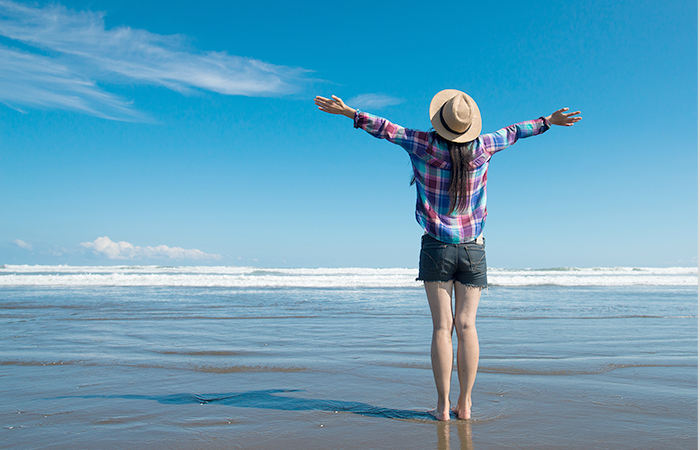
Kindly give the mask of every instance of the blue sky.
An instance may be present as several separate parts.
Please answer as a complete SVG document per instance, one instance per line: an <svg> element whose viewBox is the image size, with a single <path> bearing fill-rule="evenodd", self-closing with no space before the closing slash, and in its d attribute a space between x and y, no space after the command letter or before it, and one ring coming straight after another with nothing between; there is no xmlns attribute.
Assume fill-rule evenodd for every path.
<svg viewBox="0 0 700 450"><path fill-rule="evenodd" d="M492 159L488 183L487 256L492 267L676 266L697 264L697 41L697 2L687 1L653 2L553 1L539 5L513 1L424 3L386 1L374 7L339 2L147 2L103 0L25 3L0 0L0 264L212 264L278 267L417 267L421 230L414 218L415 189L409 186L411 167L403 149L354 129L349 119L317 112L312 97L338 95L349 104L411 128L429 129L428 103L443 88L463 89L479 103L485 132L544 115L564 106L582 110L583 120L572 128L557 128L518 143Z"/></svg>

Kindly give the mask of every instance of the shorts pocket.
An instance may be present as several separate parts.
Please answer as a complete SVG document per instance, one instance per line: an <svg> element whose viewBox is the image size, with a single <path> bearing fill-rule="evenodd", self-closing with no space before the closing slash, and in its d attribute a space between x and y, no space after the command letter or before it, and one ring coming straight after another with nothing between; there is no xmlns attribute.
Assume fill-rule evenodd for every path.
<svg viewBox="0 0 700 450"><path fill-rule="evenodd" d="M469 245L464 249L467 251L470 264L470 270L476 273L482 273L487 271L487 267L485 255L485 248L482 246L476 245Z"/></svg>
<svg viewBox="0 0 700 450"><path fill-rule="evenodd" d="M421 249L419 267L421 271L433 272L442 270L444 266L445 255L448 246L443 244L438 245L423 245Z"/></svg>

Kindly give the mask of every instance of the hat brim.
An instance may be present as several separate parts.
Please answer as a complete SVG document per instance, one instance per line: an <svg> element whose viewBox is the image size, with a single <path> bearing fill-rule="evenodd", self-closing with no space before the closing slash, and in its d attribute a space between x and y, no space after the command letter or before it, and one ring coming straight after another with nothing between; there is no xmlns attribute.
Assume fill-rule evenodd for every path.
<svg viewBox="0 0 700 450"><path fill-rule="evenodd" d="M446 89L437 93L431 101L429 111L430 120L433 127L439 135L449 141L460 143L468 142L477 138L481 132L482 126L480 111L475 101L468 95L456 89ZM458 94L464 94L466 98L472 113L472 123L468 130L460 134L456 134L449 131L443 126L440 117L440 110L445 103Z"/></svg>

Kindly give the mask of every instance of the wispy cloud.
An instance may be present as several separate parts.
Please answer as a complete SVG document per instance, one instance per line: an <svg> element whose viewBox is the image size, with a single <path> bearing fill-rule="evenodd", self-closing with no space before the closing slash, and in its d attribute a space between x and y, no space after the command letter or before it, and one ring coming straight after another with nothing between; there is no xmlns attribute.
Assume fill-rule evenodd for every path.
<svg viewBox="0 0 700 450"><path fill-rule="evenodd" d="M30 243L20 239L15 239L10 243L13 245L28 252L33 255L46 256L63 256L72 253L67 249L54 244L48 244L40 242L34 242ZM1 242L0 246L2 246Z"/></svg>
<svg viewBox="0 0 700 450"><path fill-rule="evenodd" d="M383 107L397 105L403 102L401 99L378 93L371 93L367 94L362 94L349 99L346 103L352 107L361 108L381 108Z"/></svg>
<svg viewBox="0 0 700 450"><path fill-rule="evenodd" d="M75 110L102 117L124 120L145 120L145 116L135 111L132 104L104 91L96 83L137 83L157 85L181 92L201 89L228 95L261 96L274 96L287 94L297 91L308 73L304 69L275 65L222 52L201 52L191 47L185 37L178 35L165 36L127 27L105 29L104 12L72 11L60 5L33 7L6 0L0 0L0 35L29 47L30 51L12 46L0 46L0 101L25 105Z"/></svg>
<svg viewBox="0 0 700 450"><path fill-rule="evenodd" d="M148 121L147 116L134 109L132 104L102 90L92 80L75 74L73 69L43 56L17 51L0 45L0 99L13 108L18 109L15 105L22 105L55 109L64 109L77 111L104 118L116 120Z"/></svg>
<svg viewBox="0 0 700 450"><path fill-rule="evenodd" d="M85 248L90 249L96 254L114 260L162 259L183 260L218 260L224 258L220 255L214 254L208 254L197 249L185 249L178 247L170 247L166 245L160 245L153 247L149 246L143 247L134 245L125 241L115 242L105 235L96 239L92 242L84 242L79 245Z"/></svg>
<svg viewBox="0 0 700 450"><path fill-rule="evenodd" d="M19 239L15 239L13 242L14 244L23 249L29 250L30 252L33 248L32 245L27 243L24 241Z"/></svg>

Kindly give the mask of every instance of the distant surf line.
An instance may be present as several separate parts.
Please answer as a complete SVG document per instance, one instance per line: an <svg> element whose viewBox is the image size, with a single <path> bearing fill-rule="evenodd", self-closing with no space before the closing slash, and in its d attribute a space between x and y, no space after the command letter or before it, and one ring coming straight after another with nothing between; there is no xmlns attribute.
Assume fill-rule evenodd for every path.
<svg viewBox="0 0 700 450"><path fill-rule="evenodd" d="M299 288L341 289L348 288L422 288L422 283L416 281L417 269L393 268L388 269L344 268L291 269L226 266L182 266L178 267L146 266L43 266L10 265L0 265L0 286L63 286L68 287L103 286L204 287L240 288L250 289ZM511 269L493 268L488 271L489 287L524 287L547 286L593 287L598 286L693 286L698 284L698 271L696 267L654 268L626 267L600 268L573 268L527 269Z"/></svg>

